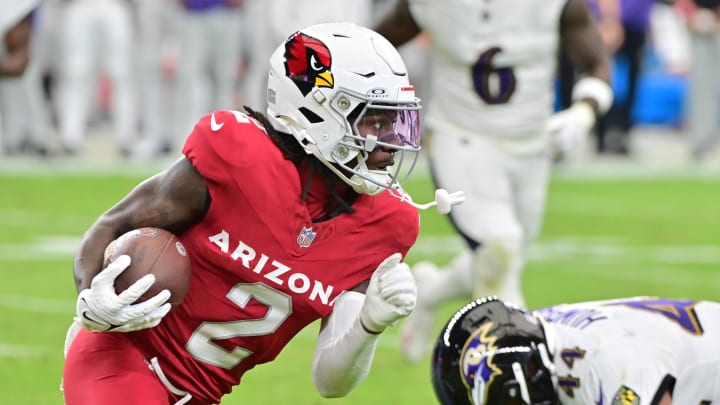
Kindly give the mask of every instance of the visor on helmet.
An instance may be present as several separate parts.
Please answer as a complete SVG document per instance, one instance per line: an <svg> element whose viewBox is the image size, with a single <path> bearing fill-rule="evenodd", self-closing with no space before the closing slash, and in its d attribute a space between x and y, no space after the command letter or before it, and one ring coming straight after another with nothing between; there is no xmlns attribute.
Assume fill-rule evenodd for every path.
<svg viewBox="0 0 720 405"><path fill-rule="evenodd" d="M407 103L397 104L366 102L360 104L346 117L346 124L350 128L340 143L343 147L335 149L333 156L336 163L341 167L353 175L355 179L361 179L372 184L369 188L379 187L383 189L397 190L409 177L419 156L421 135L419 113L420 107L419 103ZM378 149L382 149L386 152L393 153L393 163L381 169L369 169L366 164L371 153ZM337 154L346 150L352 150L356 152L354 161L343 162L343 156Z"/></svg>
<svg viewBox="0 0 720 405"><path fill-rule="evenodd" d="M370 104L352 122L353 133L363 138L374 135L377 139L376 146L396 149L416 149L420 147L420 129L419 112L414 105L401 105L395 106Z"/></svg>

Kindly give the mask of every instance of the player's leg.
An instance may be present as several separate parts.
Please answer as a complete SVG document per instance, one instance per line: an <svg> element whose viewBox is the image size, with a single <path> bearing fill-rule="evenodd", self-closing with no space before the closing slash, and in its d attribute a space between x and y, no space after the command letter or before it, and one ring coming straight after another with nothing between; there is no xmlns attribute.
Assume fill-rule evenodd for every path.
<svg viewBox="0 0 720 405"><path fill-rule="evenodd" d="M717 119L716 121L718 82L717 75L711 64L718 61L716 54L720 53L717 43L718 39L709 35L695 33L691 34L691 50L692 60L689 78L688 105L688 120L690 149L693 158L698 159L704 157L707 152L707 142L717 130Z"/></svg>
<svg viewBox="0 0 720 405"><path fill-rule="evenodd" d="M107 62L105 68L108 73L113 84L112 117L119 151L124 155L129 155L136 141L137 126L138 122L136 105L137 101L135 87L135 53L132 29L133 23L129 5L122 1L111 1L103 4L103 11L100 17L103 22L107 41L103 50L105 54L103 60Z"/></svg>
<svg viewBox="0 0 720 405"><path fill-rule="evenodd" d="M60 67L58 111L59 125L65 150L69 153L75 153L84 148L85 138L90 111L92 93L96 86L96 68L94 59L94 44L97 34L94 30L94 9L95 5L88 1L64 3L64 18L61 30L61 47L63 56L60 60Z"/></svg>
<svg viewBox="0 0 720 405"><path fill-rule="evenodd" d="M173 115L173 135L181 138L174 140L175 144L191 132L198 117L207 112L207 108L202 107L206 101L206 94L201 94L207 78L204 72L206 62L208 47L218 45L208 43L207 39L208 35L207 18L201 13L183 9L179 15L180 23L182 27L178 40L179 48L175 86L175 99Z"/></svg>
<svg viewBox="0 0 720 405"><path fill-rule="evenodd" d="M403 352L410 362L420 360L429 349L429 344L433 337L434 316L438 307L449 299L466 296L479 297L501 293L510 273L509 269L521 246L522 230L515 217L512 199L512 186L509 180L508 158L487 141L476 137L463 137L452 132L437 130L426 144L436 186L450 190L464 190L466 197L465 202L453 208L450 216L453 224L466 241L469 251L453 260L450 265L440 271L436 271L426 264L415 266L414 271L418 286L418 298L416 308L403 326L402 337Z"/></svg>
<svg viewBox="0 0 720 405"><path fill-rule="evenodd" d="M417 285L418 291L416 307L403 324L401 330L401 350L406 359L410 362L416 363L422 360L431 347L431 343L435 336L435 324L437 311L441 304L451 299L471 297L472 291L471 255L470 251L466 250L455 258L443 271L439 271L434 263L426 261L415 264L412 269Z"/></svg>
<svg viewBox="0 0 720 405"><path fill-rule="evenodd" d="M170 405L169 393L149 366L143 355L123 333L95 333L82 329L75 336L67 352L63 375L63 390L66 405Z"/></svg>
<svg viewBox="0 0 720 405"><path fill-rule="evenodd" d="M541 227L545 208L549 178L552 165L550 160L546 156L538 155L539 156L518 158L513 174L515 187L514 200L516 216L521 226L523 239L518 247L513 260L509 269L510 274L499 295L521 306L525 306L522 291L522 271L525 265L530 245L537 236Z"/></svg>
<svg viewBox="0 0 720 405"><path fill-rule="evenodd" d="M478 136L460 136L446 133L434 137L430 150L433 172L439 187L451 190L464 190L466 197L465 202L453 208L450 215L455 227L465 239L472 250L471 265L473 296L477 298L489 295L498 295L502 298L522 304L522 294L502 295L514 289L505 286L519 284L512 278L518 275L516 270L522 261L521 252L523 241L523 230L518 219L514 201L518 186L513 180L512 175L518 159L505 152L489 139Z"/></svg>
<svg viewBox="0 0 720 405"><path fill-rule="evenodd" d="M5 151L11 154L19 151L21 147L21 142L24 136L24 121L28 119L27 115L27 111L23 109L26 94L24 88L23 75L16 77L10 77L0 78L0 114L1 122L0 134L3 138L3 144Z"/></svg>
<svg viewBox="0 0 720 405"><path fill-rule="evenodd" d="M237 109L235 98L239 80L239 73L241 64L243 41L243 8L231 8L214 10L208 17L212 18L212 24L209 35L212 43L223 43L222 47L216 46L208 50L211 58L211 68L213 72L212 94L210 96L210 110L221 109Z"/></svg>
<svg viewBox="0 0 720 405"><path fill-rule="evenodd" d="M245 4L246 21L244 32L248 40L244 43L247 47L248 65L242 87L244 91L244 104L257 109L266 105L267 80L269 65L268 61L276 39L270 32L271 20L277 18L269 12L272 2L266 1L252 1Z"/></svg>

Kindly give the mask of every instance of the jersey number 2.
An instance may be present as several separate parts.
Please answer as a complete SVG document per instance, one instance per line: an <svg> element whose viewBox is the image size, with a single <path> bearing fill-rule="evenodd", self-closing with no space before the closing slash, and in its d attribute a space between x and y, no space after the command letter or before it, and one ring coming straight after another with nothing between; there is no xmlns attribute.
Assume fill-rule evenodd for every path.
<svg viewBox="0 0 720 405"><path fill-rule="evenodd" d="M240 346L228 351L212 341L245 336L257 336L271 334L285 321L292 311L291 297L262 283L243 284L241 283L234 286L227 295L230 300L241 308L245 307L252 298L268 306L268 311L264 318L241 320L226 322L205 322L196 329L186 344L186 348L191 355L199 360L228 370L233 368L253 352Z"/></svg>
<svg viewBox="0 0 720 405"><path fill-rule="evenodd" d="M512 67L494 67L493 60L496 55L501 52L501 48L497 47L493 47L481 54L477 61L473 66L471 71L474 89L483 101L490 105L503 104L509 101L515 90L516 84L516 79Z"/></svg>

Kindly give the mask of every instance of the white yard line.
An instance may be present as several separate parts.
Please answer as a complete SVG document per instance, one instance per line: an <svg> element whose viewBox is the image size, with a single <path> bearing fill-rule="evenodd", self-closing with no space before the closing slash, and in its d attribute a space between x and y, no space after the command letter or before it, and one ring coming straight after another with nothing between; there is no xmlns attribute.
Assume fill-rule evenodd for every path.
<svg viewBox="0 0 720 405"><path fill-rule="evenodd" d="M681 137L675 136L675 132L664 129L638 128L633 135L638 151L631 157L614 157L596 156L591 147L585 145L587 150L555 168L553 174L560 177L586 180L619 179L695 179L699 177L716 179L720 177L720 153L716 153L705 162L699 163L688 160ZM111 176L149 176L162 170L182 155L178 153L172 156L146 161L114 158L114 140L110 134L103 133L103 139L95 139L89 137L88 152L85 156L63 157L41 160L35 158L4 156L0 161L0 176L53 176L60 177L68 175L88 177ZM413 172L413 177L428 179L429 173L424 153Z"/></svg>
<svg viewBox="0 0 720 405"><path fill-rule="evenodd" d="M11 309L21 311L49 314L71 315L74 313L75 303L75 299L55 299L27 296L27 295L4 293L0 292L0 309Z"/></svg>
<svg viewBox="0 0 720 405"><path fill-rule="evenodd" d="M91 224L96 218L96 216L90 215L66 214L59 215L55 213L50 213L42 211L29 211L18 208L16 209L0 209L0 225L30 228L55 228L60 227L71 228L76 226L81 223Z"/></svg>
<svg viewBox="0 0 720 405"><path fill-rule="evenodd" d="M4 342L0 342L0 357L13 358L17 358L21 359L26 358L36 358L46 356L48 349L44 347L13 344Z"/></svg>
<svg viewBox="0 0 720 405"><path fill-rule="evenodd" d="M621 239L605 238L586 238L565 237L546 241L541 241L536 243L531 247L529 260L540 262L553 261L566 258L583 257L590 261L616 261L642 260L664 265L689 263L698 264L717 264L720 270L720 247L695 245L689 246L678 245L656 246L627 246ZM451 236L426 236L420 238L411 251L414 258L429 259L439 254L452 254L459 253L463 248L463 243L459 237Z"/></svg>
<svg viewBox="0 0 720 405"><path fill-rule="evenodd" d="M530 260L542 262L577 257L584 257L591 261L615 261L638 260L648 261L662 265L690 263L697 264L720 264L720 246L682 245L646 246L628 246L622 239L577 237L569 236L535 243L530 250ZM57 235L55 236L42 236L33 243L27 244L12 244L0 245L0 262L70 259L80 244L80 236ZM410 252L413 258L428 259L440 254L450 255L460 252L464 244L458 236L421 236Z"/></svg>
<svg viewBox="0 0 720 405"><path fill-rule="evenodd" d="M603 238L578 238L566 237L538 243L531 249L530 261L542 262L557 261L582 257L589 263L638 263L639 271L618 273L591 266L583 269L570 269L562 267L542 271L550 276L557 275L562 276L567 275L576 276L580 273L589 277L617 282L650 282L655 284L691 286L716 285L720 284L720 273L706 271L698 272L699 277L688 277L687 272L679 271L679 267L685 264L717 264L720 269L720 248L713 246L626 246L621 239ZM70 259L79 242L79 238L66 236L42 237L35 244L21 245L0 245L0 268L0 274L4 268L10 268L15 261L35 261L45 259ZM75 304L73 299L52 299L0 292L0 309L10 309L22 311L53 314L71 315ZM437 237L421 237L411 251L413 259L423 260L436 258L438 254L449 256L461 251L463 244L457 236L439 236Z"/></svg>

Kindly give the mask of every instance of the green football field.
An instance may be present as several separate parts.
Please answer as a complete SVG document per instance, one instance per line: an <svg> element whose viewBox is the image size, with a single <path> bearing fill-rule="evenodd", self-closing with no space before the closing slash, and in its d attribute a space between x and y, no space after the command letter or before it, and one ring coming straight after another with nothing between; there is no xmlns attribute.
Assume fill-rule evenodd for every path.
<svg viewBox="0 0 720 405"><path fill-rule="evenodd" d="M658 295L720 300L720 178L680 176L651 178L614 176L610 178L582 178L556 177L552 183L544 229L533 249L524 276L524 288L530 308L563 302L637 295ZM21 174L0 176L0 404L61 404L60 381L64 335L73 315L75 293L71 272L72 255L82 234L95 218L141 180L142 176ZM315 393L310 372L317 324L309 326L281 354L276 361L251 371L223 404L434 404L427 360L419 365L406 365L397 350L398 328L394 327L382 336L369 378L346 399L325 400ZM409 262L432 259L445 264L462 246L445 219L433 212L423 212L421 238L408 257ZM428 201L433 193L428 179L419 178L407 186L418 202ZM436 327L437 333L444 319L464 302L459 301L446 304Z"/></svg>

